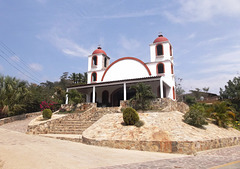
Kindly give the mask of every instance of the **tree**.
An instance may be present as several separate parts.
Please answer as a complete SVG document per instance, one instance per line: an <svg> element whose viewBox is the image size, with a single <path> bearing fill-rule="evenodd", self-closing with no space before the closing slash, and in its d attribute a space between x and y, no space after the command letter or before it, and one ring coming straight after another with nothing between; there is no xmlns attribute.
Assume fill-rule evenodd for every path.
<svg viewBox="0 0 240 169"><path fill-rule="evenodd" d="M238 77L234 77L232 81L230 79L227 83L227 85L225 85L225 89L224 91L221 87L220 90L220 96L224 99L229 99L235 102L239 102L240 100L240 76Z"/></svg>
<svg viewBox="0 0 240 169"><path fill-rule="evenodd" d="M78 103L82 103L84 100L83 95L76 90L74 89L75 90L71 90L67 93L69 98L69 103L77 104Z"/></svg>
<svg viewBox="0 0 240 169"><path fill-rule="evenodd" d="M184 99L181 97L185 92L183 88L182 89L182 84L181 84L183 79L181 78L177 78L177 80L175 84L176 88L176 95L177 101L181 101Z"/></svg>
<svg viewBox="0 0 240 169"><path fill-rule="evenodd" d="M130 90L131 89L134 89L136 92L135 96L131 99L130 100L130 104L132 104L135 109L137 109L146 110L149 106L151 100L155 98L154 94L152 92L151 86L147 85L143 83L138 83L137 85L131 86Z"/></svg>
<svg viewBox="0 0 240 169"><path fill-rule="evenodd" d="M209 87L206 87L202 88L202 89L206 94L209 90Z"/></svg>

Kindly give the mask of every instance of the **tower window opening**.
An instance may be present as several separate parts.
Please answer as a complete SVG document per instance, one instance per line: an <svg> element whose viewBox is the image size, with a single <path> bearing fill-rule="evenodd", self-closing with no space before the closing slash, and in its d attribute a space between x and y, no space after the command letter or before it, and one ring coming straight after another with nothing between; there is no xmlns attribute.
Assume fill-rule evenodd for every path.
<svg viewBox="0 0 240 169"><path fill-rule="evenodd" d="M170 56L172 56L172 46L170 44Z"/></svg>
<svg viewBox="0 0 240 169"><path fill-rule="evenodd" d="M162 44L158 44L160 45L157 45L156 49L157 47L157 56L164 55L163 49L163 45Z"/></svg>
<svg viewBox="0 0 240 169"><path fill-rule="evenodd" d="M92 65L95 66L97 65L97 56L93 56L92 61Z"/></svg>
<svg viewBox="0 0 240 169"><path fill-rule="evenodd" d="M97 81L97 73L95 72L93 72L91 78L92 78L91 81L93 82Z"/></svg>
<svg viewBox="0 0 240 169"><path fill-rule="evenodd" d="M174 74L173 68L173 64L171 64L171 74Z"/></svg>
<svg viewBox="0 0 240 169"><path fill-rule="evenodd" d="M107 67L107 58L105 56L104 61L104 67Z"/></svg>
<svg viewBox="0 0 240 169"><path fill-rule="evenodd" d="M157 74L165 73L164 66L164 64L163 63L159 63L157 66Z"/></svg>

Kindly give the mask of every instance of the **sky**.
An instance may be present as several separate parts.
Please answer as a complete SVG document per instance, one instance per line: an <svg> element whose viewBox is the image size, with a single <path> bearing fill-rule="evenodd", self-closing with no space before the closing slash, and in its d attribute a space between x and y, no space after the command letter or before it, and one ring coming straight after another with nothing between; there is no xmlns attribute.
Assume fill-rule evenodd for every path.
<svg viewBox="0 0 240 169"><path fill-rule="evenodd" d="M175 76L182 79L181 85L187 92L196 88L210 87L209 92L219 94L219 89L224 87L228 81L239 75L240 61L240 0L234 0L125 0L50 0L0 0L0 74L13 76L31 83L39 83L47 81L58 81L63 72L76 73L83 73L87 71L87 57L100 45L110 58L111 63L112 62L122 57L135 57L140 59L145 62L150 62L150 50L149 46L157 37L160 31L170 41L173 47L174 65Z"/></svg>

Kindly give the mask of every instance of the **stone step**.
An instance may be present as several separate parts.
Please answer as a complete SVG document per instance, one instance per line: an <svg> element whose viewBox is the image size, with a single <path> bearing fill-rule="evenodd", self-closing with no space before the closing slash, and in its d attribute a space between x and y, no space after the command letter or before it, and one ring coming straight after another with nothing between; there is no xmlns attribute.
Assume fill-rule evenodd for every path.
<svg viewBox="0 0 240 169"><path fill-rule="evenodd" d="M88 129L86 128L90 127L90 125L88 126L81 127L75 126L71 126L67 127L61 126L55 126L50 128L50 130L79 130Z"/></svg>
<svg viewBox="0 0 240 169"><path fill-rule="evenodd" d="M52 130L54 131L49 131L49 134L82 134L84 130Z"/></svg>
<svg viewBox="0 0 240 169"><path fill-rule="evenodd" d="M52 138L63 140L66 140L76 142L82 142L82 135L78 134L40 134L40 136L42 136Z"/></svg>

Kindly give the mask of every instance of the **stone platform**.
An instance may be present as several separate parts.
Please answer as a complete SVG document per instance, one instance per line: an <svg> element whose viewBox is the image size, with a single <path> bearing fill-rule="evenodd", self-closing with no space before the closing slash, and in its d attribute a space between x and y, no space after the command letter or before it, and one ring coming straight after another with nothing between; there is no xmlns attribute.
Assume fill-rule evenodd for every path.
<svg viewBox="0 0 240 169"><path fill-rule="evenodd" d="M231 128L227 129L221 128L213 124L206 125L204 130L189 125L182 122L182 113L177 111L173 112L139 113L140 119L144 121L145 125L139 128L132 126L123 126L122 113L116 114L108 114L104 116L90 127L84 131L82 135L83 143L100 146L105 146L117 148L141 150L148 151L174 153L193 154L200 151L236 145L240 145L240 131Z"/></svg>

